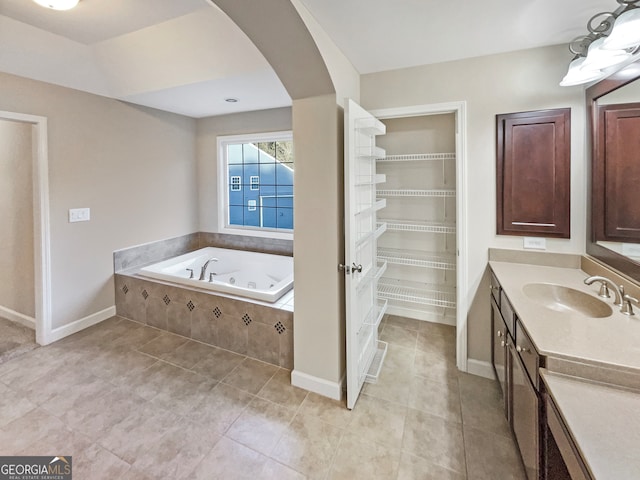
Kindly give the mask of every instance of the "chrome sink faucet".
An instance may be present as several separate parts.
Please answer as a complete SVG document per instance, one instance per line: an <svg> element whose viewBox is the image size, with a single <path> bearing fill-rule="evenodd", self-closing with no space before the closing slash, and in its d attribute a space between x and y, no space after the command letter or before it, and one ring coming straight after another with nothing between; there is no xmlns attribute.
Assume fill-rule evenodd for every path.
<svg viewBox="0 0 640 480"><path fill-rule="evenodd" d="M205 280L206 270L210 262L217 262L218 260L218 258L211 258L204 263L201 269L199 280Z"/></svg>
<svg viewBox="0 0 640 480"><path fill-rule="evenodd" d="M623 303L623 296L618 286L611 280L605 277L596 275L588 277L583 281L587 285L591 285L597 281L601 283L600 290L598 294L600 297L607 298L611 297L608 286L611 286L613 289L615 294L614 305L622 307Z"/></svg>
<svg viewBox="0 0 640 480"><path fill-rule="evenodd" d="M608 287L609 284L614 290L615 294L614 305L620 307L620 312L625 315L631 316L635 315L632 304L640 305L640 301L637 299L625 293L625 289L623 285L618 286L608 278L600 276L592 276L585 279L584 282L587 286L597 281L601 283L601 287L598 295L604 298L610 298Z"/></svg>

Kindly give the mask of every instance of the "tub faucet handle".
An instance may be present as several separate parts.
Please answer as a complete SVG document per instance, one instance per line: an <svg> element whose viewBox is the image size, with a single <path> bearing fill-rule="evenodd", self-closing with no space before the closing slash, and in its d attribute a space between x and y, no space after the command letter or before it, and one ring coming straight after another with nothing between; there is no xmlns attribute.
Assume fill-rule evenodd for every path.
<svg viewBox="0 0 640 480"><path fill-rule="evenodd" d="M189 278L192 279L194 278L194 270L191 268L189 268L185 269L190 272L190 274Z"/></svg>
<svg viewBox="0 0 640 480"><path fill-rule="evenodd" d="M211 272L209 275L209 282L213 282L214 281L213 278L216 274L217 275L215 272Z"/></svg>

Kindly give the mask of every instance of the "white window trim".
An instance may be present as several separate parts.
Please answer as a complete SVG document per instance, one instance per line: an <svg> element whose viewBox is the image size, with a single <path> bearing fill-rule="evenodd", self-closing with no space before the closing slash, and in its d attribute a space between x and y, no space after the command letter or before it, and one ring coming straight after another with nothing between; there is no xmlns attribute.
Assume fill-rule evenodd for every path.
<svg viewBox="0 0 640 480"><path fill-rule="evenodd" d="M256 175L257 176L250 176L250 190L253 191L258 191L260 188L260 176Z"/></svg>
<svg viewBox="0 0 640 480"><path fill-rule="evenodd" d="M292 131L277 131L275 132L269 132L237 135L221 136L217 136L218 198L218 233L280 239L293 240L293 230L273 229L269 229L262 227L256 227L230 226L228 222L229 212L229 203L227 183L227 171L226 154L225 150L228 144L245 143L250 143L266 141L293 141L293 136Z"/></svg>
<svg viewBox="0 0 640 480"><path fill-rule="evenodd" d="M231 181L229 186L230 186L231 191L242 191L242 177L240 176L231 176ZM238 182L234 182L234 179L238 179Z"/></svg>

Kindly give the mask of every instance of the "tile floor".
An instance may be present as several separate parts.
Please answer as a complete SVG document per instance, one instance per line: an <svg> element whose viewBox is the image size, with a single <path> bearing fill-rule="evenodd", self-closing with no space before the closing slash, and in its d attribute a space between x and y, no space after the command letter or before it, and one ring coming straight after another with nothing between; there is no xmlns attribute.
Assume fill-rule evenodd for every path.
<svg viewBox="0 0 640 480"><path fill-rule="evenodd" d="M35 341L35 334L34 330L0 317L0 364L13 358L21 355L38 347Z"/></svg>
<svg viewBox="0 0 640 480"><path fill-rule="evenodd" d="M346 410L343 404L290 386L287 370L117 317L51 345L34 350L0 365L0 455L73 455L75 480L126 479L344 479L519 480L525 477L501 408L497 383L455 371L453 328L389 316L383 321L381 338L389 343L389 352L378 384L367 385L353 412Z"/></svg>

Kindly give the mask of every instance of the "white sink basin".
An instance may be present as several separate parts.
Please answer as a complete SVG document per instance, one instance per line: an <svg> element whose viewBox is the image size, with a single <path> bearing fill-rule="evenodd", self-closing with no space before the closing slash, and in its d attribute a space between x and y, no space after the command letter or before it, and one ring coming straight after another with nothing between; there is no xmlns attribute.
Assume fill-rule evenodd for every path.
<svg viewBox="0 0 640 480"><path fill-rule="evenodd" d="M557 312L563 312L575 314L593 318L602 318L610 316L613 311L610 305L599 299L584 292L560 285L541 283L530 283L523 286L523 292L528 298L544 307Z"/></svg>

